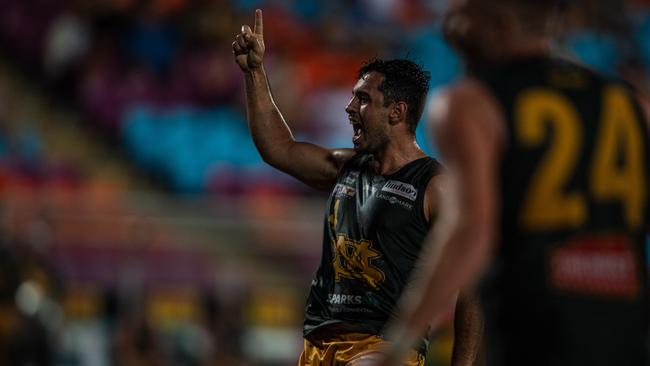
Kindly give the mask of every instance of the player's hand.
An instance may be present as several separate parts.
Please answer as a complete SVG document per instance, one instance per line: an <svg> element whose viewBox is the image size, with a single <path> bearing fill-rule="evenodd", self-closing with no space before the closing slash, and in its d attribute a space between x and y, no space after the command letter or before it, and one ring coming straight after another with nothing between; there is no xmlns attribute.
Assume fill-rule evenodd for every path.
<svg viewBox="0 0 650 366"><path fill-rule="evenodd" d="M232 44L233 53L236 61L240 68L245 72L250 72L255 69L261 67L265 51L265 47L263 37L263 26L262 11L257 8L255 15L255 22L253 31L248 25L243 25L240 33L236 35L236 39Z"/></svg>

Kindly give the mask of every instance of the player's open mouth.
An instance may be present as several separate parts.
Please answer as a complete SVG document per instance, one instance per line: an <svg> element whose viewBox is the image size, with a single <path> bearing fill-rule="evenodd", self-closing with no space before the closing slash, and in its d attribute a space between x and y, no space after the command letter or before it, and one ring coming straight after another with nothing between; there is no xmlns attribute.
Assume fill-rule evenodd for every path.
<svg viewBox="0 0 650 366"><path fill-rule="evenodd" d="M360 139L363 132L361 127L359 126L355 126L354 129L353 142L357 142Z"/></svg>
<svg viewBox="0 0 650 366"><path fill-rule="evenodd" d="M351 122L353 129L354 133L352 138L353 144L357 144L361 137L363 133L363 125L359 122L352 120L349 121Z"/></svg>

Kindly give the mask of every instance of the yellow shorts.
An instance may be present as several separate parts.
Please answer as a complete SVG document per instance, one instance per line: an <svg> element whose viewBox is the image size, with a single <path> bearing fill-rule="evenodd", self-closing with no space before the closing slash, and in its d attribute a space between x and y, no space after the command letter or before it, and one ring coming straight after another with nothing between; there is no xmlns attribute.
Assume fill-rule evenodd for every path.
<svg viewBox="0 0 650 366"><path fill-rule="evenodd" d="M362 366L377 358L381 355L380 351L390 346L390 342L386 341L375 335L353 333L336 336L331 339L320 341L318 345L313 344L307 340L304 340L304 349L300 357L298 366ZM423 355L414 350L409 353L408 360L404 362L404 366L424 366L425 360Z"/></svg>

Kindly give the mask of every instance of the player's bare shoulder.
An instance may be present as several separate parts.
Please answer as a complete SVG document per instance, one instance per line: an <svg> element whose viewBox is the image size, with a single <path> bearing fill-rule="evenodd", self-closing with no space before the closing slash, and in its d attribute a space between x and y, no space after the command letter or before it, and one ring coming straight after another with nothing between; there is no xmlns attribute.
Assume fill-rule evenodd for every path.
<svg viewBox="0 0 650 366"><path fill-rule="evenodd" d="M435 134L443 134L452 136L465 133L470 129L477 129L487 134L486 138L494 139L500 143L505 139L505 128L503 124L503 113L497 100L488 88L478 80L470 78L465 78L435 93L431 98L427 112L428 120Z"/></svg>
<svg viewBox="0 0 650 366"><path fill-rule="evenodd" d="M340 148L342 149L332 149L330 153L329 158L335 167L337 171L337 175L345 164L357 154L354 149Z"/></svg>

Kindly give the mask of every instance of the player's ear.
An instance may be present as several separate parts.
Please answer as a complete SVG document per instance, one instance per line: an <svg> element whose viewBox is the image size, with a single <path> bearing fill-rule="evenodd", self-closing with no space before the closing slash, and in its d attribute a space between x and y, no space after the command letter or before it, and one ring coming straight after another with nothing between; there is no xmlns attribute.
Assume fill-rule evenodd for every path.
<svg viewBox="0 0 650 366"><path fill-rule="evenodd" d="M391 110L389 114L389 123L392 125L396 124L400 122L406 121L408 106L405 101L397 101L399 102L392 103Z"/></svg>

